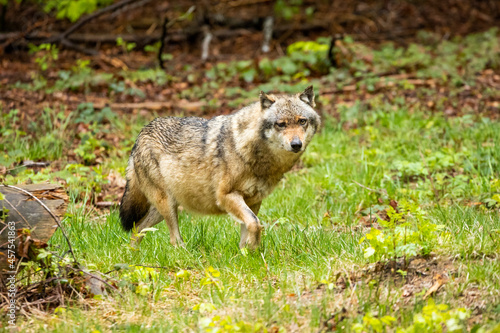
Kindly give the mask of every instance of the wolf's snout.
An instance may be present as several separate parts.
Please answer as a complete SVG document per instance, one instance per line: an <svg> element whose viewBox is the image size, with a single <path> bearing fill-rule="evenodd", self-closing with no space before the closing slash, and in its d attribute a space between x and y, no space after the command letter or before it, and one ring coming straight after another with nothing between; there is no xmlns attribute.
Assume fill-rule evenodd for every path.
<svg viewBox="0 0 500 333"><path fill-rule="evenodd" d="M292 149L294 152L298 152L300 151L302 147L302 143L300 139L298 138L294 138L291 142L290 144Z"/></svg>

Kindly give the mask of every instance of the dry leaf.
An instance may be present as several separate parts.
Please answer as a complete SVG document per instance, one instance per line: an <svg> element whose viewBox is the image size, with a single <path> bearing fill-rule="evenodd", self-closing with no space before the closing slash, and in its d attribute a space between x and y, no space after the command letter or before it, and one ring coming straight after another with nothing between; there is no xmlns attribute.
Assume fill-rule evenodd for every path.
<svg viewBox="0 0 500 333"><path fill-rule="evenodd" d="M434 280L434 284L431 287L426 293L423 298L424 299L425 299L432 294L438 291L438 289L448 281L448 280L446 276L441 274L437 274L433 279Z"/></svg>

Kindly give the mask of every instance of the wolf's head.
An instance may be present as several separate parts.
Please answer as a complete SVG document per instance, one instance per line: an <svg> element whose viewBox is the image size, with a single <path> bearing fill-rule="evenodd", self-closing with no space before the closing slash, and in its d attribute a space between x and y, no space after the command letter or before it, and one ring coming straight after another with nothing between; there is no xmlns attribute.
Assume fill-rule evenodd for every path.
<svg viewBox="0 0 500 333"><path fill-rule="evenodd" d="M275 95L260 93L260 103L264 118L261 128L261 137L268 142L270 148L275 151L286 151L292 153L298 153L303 152L317 130L320 124L320 117L313 108L315 105L313 87L310 86L302 92L294 95Z"/></svg>

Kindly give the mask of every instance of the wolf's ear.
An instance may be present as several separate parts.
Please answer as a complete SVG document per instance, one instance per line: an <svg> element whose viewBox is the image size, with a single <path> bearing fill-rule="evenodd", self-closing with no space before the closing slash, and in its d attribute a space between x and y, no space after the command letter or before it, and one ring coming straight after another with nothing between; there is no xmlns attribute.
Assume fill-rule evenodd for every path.
<svg viewBox="0 0 500 333"><path fill-rule="evenodd" d="M259 97L260 95L260 100L262 109L265 109L270 107L275 101L269 96L262 91L261 90Z"/></svg>
<svg viewBox="0 0 500 333"><path fill-rule="evenodd" d="M304 102L313 107L315 106L314 97L314 92L312 84L311 86L307 87L301 94L300 92L299 98Z"/></svg>

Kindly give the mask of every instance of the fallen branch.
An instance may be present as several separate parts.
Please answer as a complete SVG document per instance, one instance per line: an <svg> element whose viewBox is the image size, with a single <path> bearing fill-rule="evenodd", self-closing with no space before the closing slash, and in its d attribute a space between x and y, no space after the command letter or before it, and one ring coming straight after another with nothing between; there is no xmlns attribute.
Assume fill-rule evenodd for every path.
<svg viewBox="0 0 500 333"><path fill-rule="evenodd" d="M1 44L0 45L0 55L2 55L7 47L13 43L15 41L24 38L30 33L37 28L47 24L47 20L43 20L43 21L36 22L29 27L24 31L20 32L16 32L12 34L10 38L8 38Z"/></svg>
<svg viewBox="0 0 500 333"><path fill-rule="evenodd" d="M99 34L89 33L72 33L68 35L64 32L47 38L46 35L35 33L24 36L25 40L36 43L61 43L62 39L77 43L107 43L116 44L116 39L121 38L126 42L133 42L144 45L159 41L162 35L161 31L149 34L119 34L103 33ZM299 25L287 24L272 27L274 36L290 31L297 31L320 30L326 29L329 23L323 22L309 23ZM168 34L169 41L181 43L195 36L203 34L202 27L197 27L192 29L177 29ZM227 38L247 35L252 31L258 31L263 26L252 28L219 29L210 31L214 37L221 38ZM18 35L20 32L10 33L0 33L0 41L4 41ZM253 21L247 22L251 26ZM349 35L355 38L357 35ZM166 27L170 27L169 22Z"/></svg>
<svg viewBox="0 0 500 333"><path fill-rule="evenodd" d="M382 89L395 87L398 80L404 80L405 83L416 86L431 86L431 87L435 85L435 81L431 79L428 80L412 78L412 74L395 74L391 73L382 73L374 76L380 78L384 77L394 81L379 82L375 84L374 90L369 92L374 93ZM358 83L367 78L365 77L360 77L354 80L353 79L353 84L347 85L341 88L336 88L320 92L324 95L326 95L356 91Z"/></svg>
<svg viewBox="0 0 500 333"><path fill-rule="evenodd" d="M65 31L54 37L48 38L44 43L51 43L60 42L68 36L92 20L103 15L108 12L116 10L122 7L137 1L138 0L123 0L119 2L98 10L92 14L87 15L79 20L73 25Z"/></svg>
<svg viewBox="0 0 500 333"><path fill-rule="evenodd" d="M80 28L88 23L92 20L96 18L101 16L106 13L111 12L138 1L139 0L123 0L119 2L98 10L92 14L87 15L79 20L73 25L69 28L63 32L54 37L50 37L43 42L46 43L59 43L80 52L86 53L92 55L97 54L97 51L90 50L82 48L68 41L67 37ZM142 0L141 3L143 5L153 0Z"/></svg>
<svg viewBox="0 0 500 333"><path fill-rule="evenodd" d="M195 102L182 101L174 102L168 101L170 102L152 102L130 103L109 103L111 104L103 103L94 103L94 109L101 109L105 107L109 107L112 109L138 109L159 110L164 109L179 108L187 110L197 110L207 105L205 104L207 103L199 101Z"/></svg>

